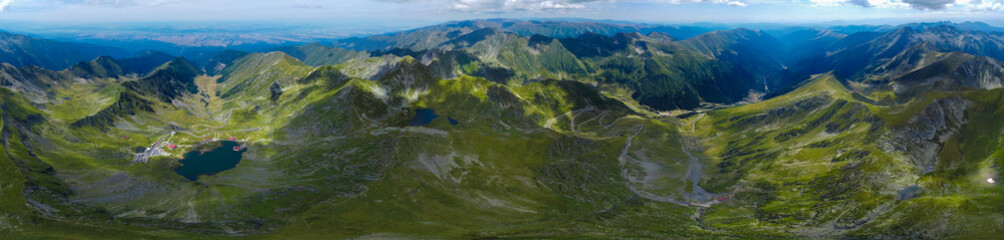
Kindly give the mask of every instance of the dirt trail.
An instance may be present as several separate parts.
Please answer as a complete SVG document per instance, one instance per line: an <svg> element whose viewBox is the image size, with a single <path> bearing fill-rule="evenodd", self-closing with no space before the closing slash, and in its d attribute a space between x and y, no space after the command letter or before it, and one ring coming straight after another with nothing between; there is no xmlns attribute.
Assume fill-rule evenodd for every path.
<svg viewBox="0 0 1004 240"><path fill-rule="evenodd" d="M595 109L593 106L586 106L586 107L561 114L550 119L546 121L543 127L546 128L550 128L556 123L559 118L564 117L568 117L570 121L570 128L574 133L575 127L575 117L584 112L591 111Z"/></svg>
<svg viewBox="0 0 1004 240"><path fill-rule="evenodd" d="M693 139L685 137L681 139L681 149L687 156L689 160L689 166L684 178L692 183L692 192L683 194L685 198L691 201L708 201L712 200L716 197L715 194L708 192L698 185L701 180L701 172L703 167L698 158L691 154L688 149L692 148L690 145L694 144Z"/></svg>
<svg viewBox="0 0 1004 240"><path fill-rule="evenodd" d="M692 137L685 137L680 139L682 151L688 156L688 169L684 176L684 180L689 180L692 188L692 192L684 192L682 195L683 199L679 200L673 197L667 196L660 196L637 188L629 182L627 184L630 190L641 197L654 201L674 203L683 206L692 206L706 208L718 203L716 198L731 195L731 193L716 194L707 191L698 185L701 180L703 165L698 157L694 156L690 151L698 148L696 140ZM635 139L643 130L644 126L640 124L633 127L634 131L627 139L626 143L618 159L622 172L622 176L626 179L630 179L628 169L626 166L629 157L628 155ZM696 130L696 122L703 118L704 114L702 113L691 123L692 131Z"/></svg>
<svg viewBox="0 0 1004 240"><path fill-rule="evenodd" d="M622 175L625 179L629 179L628 169L625 167L630 147L632 146L634 138L644 129L643 125L639 124L632 128L635 130L631 136L627 138L625 147L622 150L622 152L618 158L619 163L622 171ZM651 193L646 192L638 189L628 181L627 185L630 190L636 194L644 198L655 201L662 202L669 202L685 206L688 206L688 204L684 202L676 200L670 197L662 196L657 196Z"/></svg>
<svg viewBox="0 0 1004 240"><path fill-rule="evenodd" d="M672 203L684 206L709 207L715 202L706 202L702 203L696 202L681 201L669 196L661 196L638 189L628 181L627 187L634 193L643 198L655 201ZM622 152L618 159L622 171L622 175L625 179L629 179L628 168L625 167L627 160L629 151L635 137L643 131L644 126L640 124L634 127L635 130L631 136L627 138L625 146L622 150Z"/></svg>
<svg viewBox="0 0 1004 240"><path fill-rule="evenodd" d="M701 120L705 115L705 113L702 113L698 115L696 119L691 122L691 129L690 131L691 133L695 131L696 130L696 126L697 122Z"/></svg>

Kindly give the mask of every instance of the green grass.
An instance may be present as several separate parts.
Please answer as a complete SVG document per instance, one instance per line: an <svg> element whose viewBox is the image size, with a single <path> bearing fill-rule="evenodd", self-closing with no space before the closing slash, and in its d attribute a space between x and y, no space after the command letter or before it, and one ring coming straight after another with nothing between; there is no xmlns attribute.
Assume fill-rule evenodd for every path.
<svg viewBox="0 0 1004 240"><path fill-rule="evenodd" d="M900 104L870 100L830 75L819 75L790 93L758 103L707 111L686 119L658 116L630 99L632 89L617 85L593 86L575 81L546 80L523 84L501 83L467 75L442 80L412 57L355 59L336 66L312 68L284 54L252 54L224 71L223 78L201 77L195 81L202 94L183 95L171 104L146 95L153 111L114 116L115 124L106 131L93 127L71 128L68 123L106 108L108 97L126 91L116 84L63 87L54 92L80 100L36 106L12 92L3 92L5 144L0 157L0 229L18 238L243 238L270 239L391 238L565 238L574 239L645 238L667 239L888 237L983 238L999 232L1002 189L979 181L1003 171L1001 90L929 93ZM966 122L938 147L938 169L924 174L901 152L884 150L882 143L905 126L918 126L914 119L933 103L948 97L961 97L973 103L966 111ZM250 138L248 151L237 168L191 182L173 173L183 152L209 147L201 142L202 136ZM172 141L184 146L147 163L131 163L132 152L166 134L170 123L180 128ZM650 196L682 201L697 190L686 175L693 162L701 164L697 186L730 200L705 208L682 206ZM417 108L433 108L440 117L427 126L407 126ZM498 55L499 62L565 62L515 52ZM898 190L916 184L926 189L923 197L898 201ZM584 67L579 61L523 72L553 78L571 77L543 74L559 67ZM60 211L48 216L26 205L31 198ZM268 90L272 83L279 82L284 94L271 101ZM525 42L508 41L508 48L525 48ZM26 194L28 188L45 189Z"/></svg>

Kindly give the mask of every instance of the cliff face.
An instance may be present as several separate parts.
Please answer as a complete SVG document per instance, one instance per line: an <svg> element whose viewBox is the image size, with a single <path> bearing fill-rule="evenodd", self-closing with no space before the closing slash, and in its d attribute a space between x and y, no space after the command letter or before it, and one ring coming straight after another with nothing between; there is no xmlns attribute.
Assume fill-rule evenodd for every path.
<svg viewBox="0 0 1004 240"><path fill-rule="evenodd" d="M996 61L988 57L977 56L962 65L952 75L952 79L959 79L961 85L975 89L993 89L1000 88L1004 82L1004 67L1002 67L999 61Z"/></svg>
<svg viewBox="0 0 1004 240"><path fill-rule="evenodd" d="M917 167L918 171L925 173L933 171L937 161L937 155L944 143L952 136L956 134L967 121L965 110L974 104L970 101L959 97L951 97L934 101L921 112L913 117L903 126L895 127L884 133L878 144L885 152L898 152L903 154Z"/></svg>

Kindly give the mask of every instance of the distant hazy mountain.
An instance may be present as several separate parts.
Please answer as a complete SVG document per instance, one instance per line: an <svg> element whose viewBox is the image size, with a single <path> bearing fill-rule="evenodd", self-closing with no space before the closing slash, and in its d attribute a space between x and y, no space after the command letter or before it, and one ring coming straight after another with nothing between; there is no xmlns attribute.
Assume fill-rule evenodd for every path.
<svg viewBox="0 0 1004 240"><path fill-rule="evenodd" d="M365 52L359 52L342 48L336 47L325 46L318 43L312 43L312 44L293 46L287 46L274 49L274 51L280 51L297 58L309 65L315 66L332 65L336 65L355 58L364 58L369 56L369 54Z"/></svg>
<svg viewBox="0 0 1004 240"><path fill-rule="evenodd" d="M227 67L231 65L236 61L250 54L246 52L234 50L227 50L216 53L216 55L208 59L202 63L202 70L208 74L213 75L217 75Z"/></svg>
<svg viewBox="0 0 1004 240"><path fill-rule="evenodd" d="M524 36L540 35L555 38L563 38L576 37L586 33L594 33L609 36L619 33L639 32L645 34L653 32L659 32L667 34L679 39L684 39L715 30L720 30L720 28L698 27L684 27L638 24L601 23L593 22L541 21L527 21L503 19L492 19L488 20L474 20L454 22L406 31L360 38L352 38L335 41L335 46L358 50L387 50L393 48L407 48L417 50L423 50L434 47L461 35L467 34L479 29L490 28L500 31L514 33Z"/></svg>
<svg viewBox="0 0 1004 240"><path fill-rule="evenodd" d="M4 32L0 32L0 62L4 62L18 67L32 65L41 67L52 70L62 70L80 61L85 61L93 59L99 56L106 56L121 57L129 55L127 51L116 48L77 43L60 42L51 40L34 38L29 36Z"/></svg>
<svg viewBox="0 0 1004 240"><path fill-rule="evenodd" d="M117 60L116 61L123 68L123 72L130 73L138 73L143 74L148 73L159 66L170 61L177 57L161 52L149 50L137 52L133 57Z"/></svg>
<svg viewBox="0 0 1004 240"><path fill-rule="evenodd" d="M796 60L808 57L812 55L825 55L827 47L837 41L846 37L848 35L829 30L821 30L808 28L794 31L777 37L785 46L787 52L788 58Z"/></svg>
<svg viewBox="0 0 1004 240"><path fill-rule="evenodd" d="M1004 32L1004 28L999 27L990 25L983 22L976 22L972 21L960 22L959 23L946 21L942 21L940 22L935 22L913 23L899 25L892 28L899 28L908 27L919 30L926 30L930 28L941 28L948 27L957 29L965 31L975 31L992 33L993 32Z"/></svg>
<svg viewBox="0 0 1004 240"><path fill-rule="evenodd" d="M949 25L937 25L920 30L909 27L903 27L892 31L882 32L857 32L834 42L825 48L826 55L818 55L813 59L806 60L799 67L814 69L806 71L816 73L833 70L838 74L845 77L858 77L869 74L863 71L867 68L881 63L921 44L927 44L933 51L944 52L963 52L975 55L986 56L1000 60L1004 58L1004 39L1001 33L991 33L962 29Z"/></svg>

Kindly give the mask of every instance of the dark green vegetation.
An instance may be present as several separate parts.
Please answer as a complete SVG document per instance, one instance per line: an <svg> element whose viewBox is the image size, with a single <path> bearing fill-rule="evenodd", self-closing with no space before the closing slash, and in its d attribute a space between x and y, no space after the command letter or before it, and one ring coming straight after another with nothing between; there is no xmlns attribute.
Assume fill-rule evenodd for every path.
<svg viewBox="0 0 1004 240"><path fill-rule="evenodd" d="M1004 68L994 47L1001 35L948 23L847 34L815 29L792 30L777 38L762 30L734 29L681 38L668 31L577 33L587 24L496 21L449 24L338 43L382 47L357 51L315 44L283 48L269 54L226 51L200 62L151 53L131 59L98 58L58 71L6 65L2 69L0 145L0 235L14 239L56 238L113 239L180 238L326 239L339 238L592 238L694 239L831 238L989 239L1004 233L1004 192L999 175L1004 169ZM232 145L204 144L230 138L245 140L248 148L234 153ZM135 151L157 143L176 144L174 151L161 144L150 155ZM203 159L227 153L230 165ZM212 164L212 169L186 170L200 164Z"/></svg>

